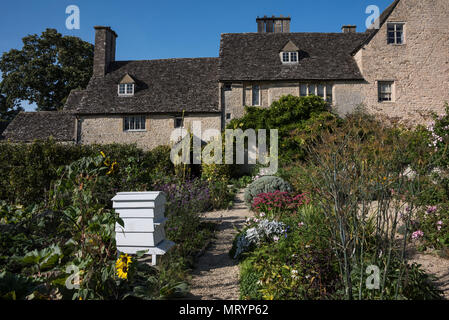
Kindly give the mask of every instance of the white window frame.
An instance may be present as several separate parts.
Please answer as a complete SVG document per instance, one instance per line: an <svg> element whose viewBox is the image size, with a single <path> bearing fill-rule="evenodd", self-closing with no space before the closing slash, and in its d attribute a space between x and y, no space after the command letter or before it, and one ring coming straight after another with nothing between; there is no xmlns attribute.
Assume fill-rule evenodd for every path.
<svg viewBox="0 0 449 320"><path fill-rule="evenodd" d="M289 52L284 52L284 51L280 53L281 62L284 64L297 64L299 61L299 55L297 51ZM284 59L285 55L287 55L288 59L287 61L285 60ZM292 57L294 56L296 57L295 61L293 61Z"/></svg>
<svg viewBox="0 0 449 320"><path fill-rule="evenodd" d="M118 95L121 96L133 96L134 94L134 84L130 83L125 83L123 84L119 84L118 87ZM121 93L121 90L120 90L123 85L125 93ZM132 90L129 90L130 89Z"/></svg>
<svg viewBox="0 0 449 320"><path fill-rule="evenodd" d="M147 132L146 117L145 115L131 115L129 116L125 116L123 119L123 131L126 132ZM135 128L136 126L135 124L138 123L139 123L139 127L143 123L145 127L145 128L134 129L130 129L128 123L128 130L126 127L127 120L129 124L130 122L130 121L126 119L130 119L133 118L134 120L134 126ZM136 119L139 119L139 121L137 122L136 121ZM142 118L143 118L143 122L142 122Z"/></svg>
<svg viewBox="0 0 449 320"><path fill-rule="evenodd" d="M404 45L406 41L405 26L405 22L387 22L387 44L392 45ZM398 25L402 26L402 36L401 43L398 43L397 31L397 27ZM390 43L389 40L390 40L389 33L389 28L390 26L394 26L394 42Z"/></svg>
<svg viewBox="0 0 449 320"><path fill-rule="evenodd" d="M331 83L300 83L299 94L300 92L300 97L305 97L303 96L305 95L301 95L301 86L305 86L306 90L306 94L305 96L314 95L320 96L318 94L318 86L323 86L323 92L324 96L322 97L325 101L329 103L333 103L333 89L334 85ZM311 86L314 86L314 92L311 92ZM328 97L330 96L330 102L328 98ZM330 90L330 95L329 93Z"/></svg>
<svg viewBox="0 0 449 320"><path fill-rule="evenodd" d="M394 89L395 91L395 81L391 80L383 80L377 82L378 88L378 102L381 103L385 103L394 102L395 100ZM389 91L383 91L382 89L382 85L386 85L384 84L389 85L390 89ZM384 100L383 95L389 95L390 97L390 99L385 99Z"/></svg>
<svg viewBox="0 0 449 320"><path fill-rule="evenodd" d="M261 106L261 89L260 85L254 84L256 85L252 85L251 96L252 99L251 103L252 101L252 106ZM257 87L258 89L258 104L254 104L254 88Z"/></svg>

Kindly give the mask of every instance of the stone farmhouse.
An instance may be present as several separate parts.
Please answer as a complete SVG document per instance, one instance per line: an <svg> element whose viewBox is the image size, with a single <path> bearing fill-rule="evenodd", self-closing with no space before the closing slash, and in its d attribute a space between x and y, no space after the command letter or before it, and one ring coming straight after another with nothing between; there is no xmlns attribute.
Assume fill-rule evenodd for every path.
<svg viewBox="0 0 449 320"><path fill-rule="evenodd" d="M344 114L363 104L368 112L412 124L427 123L429 112L444 113L444 102L449 101L449 0L395 0L378 18L378 27L359 33L353 25L344 25L341 33L302 33L290 32L291 17L257 17L257 33L221 34L219 57L136 61L115 61L117 34L109 27L95 27L95 50L93 76L85 90L71 92L63 111L51 112L20 113L4 132L4 137L12 141L28 141L53 136L57 141L83 144L100 143L134 143L147 150L162 144L168 144L172 129L182 127L189 128L193 120L201 120L203 130L211 128L222 130L227 122L244 114L244 106L269 107L272 102L287 94L302 96L313 94L323 97L337 113Z"/></svg>

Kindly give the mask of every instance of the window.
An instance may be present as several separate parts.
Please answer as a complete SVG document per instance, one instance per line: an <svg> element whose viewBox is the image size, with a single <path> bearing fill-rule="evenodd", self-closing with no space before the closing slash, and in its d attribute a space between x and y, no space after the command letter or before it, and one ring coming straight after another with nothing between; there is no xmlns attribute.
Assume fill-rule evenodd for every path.
<svg viewBox="0 0 449 320"><path fill-rule="evenodd" d="M301 84L300 87L300 96L303 97L307 96L308 94L307 92L308 88L306 84Z"/></svg>
<svg viewBox="0 0 449 320"><path fill-rule="evenodd" d="M309 84L309 88L308 86L309 90L308 95L314 95L318 94L316 92L316 85L312 84L310 86Z"/></svg>
<svg viewBox="0 0 449 320"><path fill-rule="evenodd" d="M232 85L228 83L226 84L224 84L223 89L224 87L224 91L231 91L232 89Z"/></svg>
<svg viewBox="0 0 449 320"><path fill-rule="evenodd" d="M316 95L321 97L326 101L330 103L332 103L333 98L333 94L332 92L333 88L333 84L306 84L302 83L304 84L300 84L300 96L303 97L310 95Z"/></svg>
<svg viewBox="0 0 449 320"><path fill-rule="evenodd" d="M231 113L226 113L226 120L230 120L231 118Z"/></svg>
<svg viewBox="0 0 449 320"><path fill-rule="evenodd" d="M404 24L402 23L389 23L387 26L387 32L388 44L404 44Z"/></svg>
<svg viewBox="0 0 449 320"><path fill-rule="evenodd" d="M260 89L259 85L253 85L252 88L252 105L255 106L260 106Z"/></svg>
<svg viewBox="0 0 449 320"><path fill-rule="evenodd" d="M134 84L119 84L118 91L119 96L129 96L134 94Z"/></svg>
<svg viewBox="0 0 449 320"><path fill-rule="evenodd" d="M333 86L331 85L326 85L326 101L330 103L332 103L333 99Z"/></svg>
<svg viewBox="0 0 449 320"><path fill-rule="evenodd" d="M146 129L146 117L142 115L137 115L139 116L128 116L124 118L124 131L145 131Z"/></svg>
<svg viewBox="0 0 449 320"><path fill-rule="evenodd" d="M390 81L379 81L378 84L379 98L379 102L393 101L393 86L394 82Z"/></svg>
<svg viewBox="0 0 449 320"><path fill-rule="evenodd" d="M323 98L323 99L325 98L324 94L325 90L325 86L321 84L320 83L317 87L317 95Z"/></svg>
<svg viewBox="0 0 449 320"><path fill-rule="evenodd" d="M281 58L283 63L297 63L298 61L298 52L282 52L282 56Z"/></svg>
<svg viewBox="0 0 449 320"><path fill-rule="evenodd" d="M174 128L183 128L184 126L184 121L182 117L177 117L179 118L175 118L174 123Z"/></svg>

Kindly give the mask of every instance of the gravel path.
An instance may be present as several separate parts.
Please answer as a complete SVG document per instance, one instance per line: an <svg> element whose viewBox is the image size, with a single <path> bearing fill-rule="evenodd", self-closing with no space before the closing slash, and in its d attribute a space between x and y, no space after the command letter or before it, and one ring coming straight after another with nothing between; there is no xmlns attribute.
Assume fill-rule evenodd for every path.
<svg viewBox="0 0 449 320"><path fill-rule="evenodd" d="M198 260L192 275L190 295L186 299L213 300L235 300L239 299L239 267L237 261L231 259L228 253L231 248L233 240L237 232L235 228L242 228L245 220L250 214L243 201L243 190L236 195L235 203L232 209L223 211L217 211L205 213L203 217L204 220L219 223L215 238L207 250Z"/></svg>
<svg viewBox="0 0 449 320"><path fill-rule="evenodd" d="M436 278L435 283L437 287L443 291L444 298L449 301L449 260L438 256L434 253L420 253L415 250L411 249L409 255L410 253L410 263L415 262L422 265L422 268L429 274L433 274Z"/></svg>

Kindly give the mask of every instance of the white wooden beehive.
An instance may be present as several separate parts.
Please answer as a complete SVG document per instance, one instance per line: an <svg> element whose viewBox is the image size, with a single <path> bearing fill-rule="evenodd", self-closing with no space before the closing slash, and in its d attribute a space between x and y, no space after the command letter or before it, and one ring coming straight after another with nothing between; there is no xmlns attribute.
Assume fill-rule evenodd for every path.
<svg viewBox="0 0 449 320"><path fill-rule="evenodd" d="M117 250L124 253L133 254L139 251L147 251L147 254L152 255L152 260L154 266L156 263L156 255L164 255L175 243L165 239L165 232L164 227L167 219L164 216L166 198L164 192L120 192L112 199L114 208L124 223L124 228L117 223L115 229Z"/></svg>

